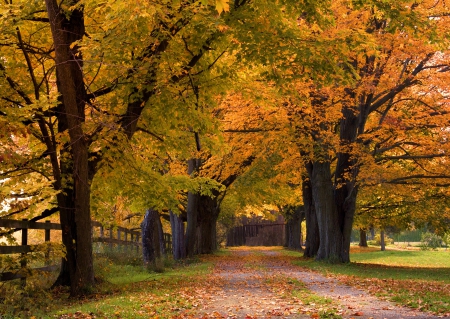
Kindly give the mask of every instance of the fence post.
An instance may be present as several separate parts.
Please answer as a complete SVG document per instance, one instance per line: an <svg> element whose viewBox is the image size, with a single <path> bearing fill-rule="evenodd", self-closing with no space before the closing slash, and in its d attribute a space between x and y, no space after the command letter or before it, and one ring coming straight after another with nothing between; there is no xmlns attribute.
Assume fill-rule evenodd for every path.
<svg viewBox="0 0 450 319"><path fill-rule="evenodd" d="M125 230L124 233L125 249L125 251L128 251L128 230Z"/></svg>
<svg viewBox="0 0 450 319"><path fill-rule="evenodd" d="M47 265L47 267L50 263L50 247L49 245L46 249L45 256L45 265ZM48 243L50 242L50 229L45 229L45 242ZM46 224L49 225L50 223L49 219L48 221L47 219Z"/></svg>
<svg viewBox="0 0 450 319"><path fill-rule="evenodd" d="M23 246L27 246L28 244L28 228L22 228L21 244ZM21 270L23 273L27 265L26 257L26 253L21 253L22 257L20 262L21 268ZM21 283L22 287L25 287L26 285L26 277L22 277L24 278L21 278ZM23 221L27 221L27 219L23 219Z"/></svg>

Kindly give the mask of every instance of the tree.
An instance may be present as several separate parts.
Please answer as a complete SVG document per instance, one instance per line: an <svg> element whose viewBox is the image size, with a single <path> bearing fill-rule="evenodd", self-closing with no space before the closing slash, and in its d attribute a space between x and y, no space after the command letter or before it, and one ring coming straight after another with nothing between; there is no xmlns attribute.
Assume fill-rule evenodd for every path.
<svg viewBox="0 0 450 319"><path fill-rule="evenodd" d="M285 230L286 242L285 246L292 249L302 250L302 244L301 240L302 236L301 227L302 220L304 219L304 206L299 206L297 207L288 207L288 211L285 213L286 223Z"/></svg>
<svg viewBox="0 0 450 319"><path fill-rule="evenodd" d="M343 68L354 74L353 84L346 84L344 80L334 82L331 86L320 87L314 83L306 82L311 92L305 93L305 83L298 85L303 100L297 99L299 107L296 114L299 118L299 134L310 143L300 145L300 150L305 159L319 231L320 243L316 253L312 253L317 259L335 262L348 262L351 230L355 213L357 194L364 179L358 182L362 168L366 167L373 173L371 156L381 156L386 160L404 160L413 162L422 159L433 160L445 156L446 152L435 152L442 147L434 143L435 148L427 148L423 142L412 142L413 130L416 139L427 129L422 121L425 115L429 121L443 123L437 118L443 115L440 102L433 101L433 106L426 108L421 103L421 91L430 92L430 84L441 75L433 70L446 71L446 63L435 63L438 48L432 43L423 44L420 39L411 40L409 26L417 27L430 24L425 5L411 8L399 7L395 9L372 5L359 7L352 11L343 3L336 3L335 10L343 10L345 19L336 19L337 27L320 32L323 38L343 36L348 25L360 30L355 39L348 38L343 42L356 47L347 53L347 58L337 55ZM380 133L386 126L387 119L404 118L405 113L415 121L414 129L400 131L403 138L394 138L394 130L389 137ZM438 90L433 90L433 98L445 98ZM359 41L353 42L360 36L365 37L364 46L358 46ZM433 134L436 142L444 136ZM416 112L409 112L413 106L421 110ZM432 21L433 26L439 27L439 21ZM399 79L389 74L400 74ZM388 147L384 148L379 146L387 143ZM441 111L432 111L437 106ZM308 230L315 226L308 224ZM372 146L373 154L368 151ZM443 125L436 123L436 128ZM417 101L411 104L406 101ZM391 155L382 156L386 152Z"/></svg>
<svg viewBox="0 0 450 319"><path fill-rule="evenodd" d="M90 198L91 184L99 170L109 166L118 156L117 150L130 141L137 130L142 129L159 141L163 139L147 128L155 123L148 119L156 114L157 120L169 126L183 126L178 116L167 121L161 120L181 110L183 114L190 114L183 107L190 98L183 88L190 83L188 73L204 55L210 55L206 64L215 59L207 46L209 35L215 32L214 21L207 19L214 9L187 1L180 3L175 7L167 6L166 2L142 3L131 12L121 4L71 1L59 3L49 0L45 11L41 3L7 3L1 17L5 36L2 40L2 80L6 85L6 93L2 101L2 116L10 119L26 128L44 147L42 154L33 154L33 161L40 161L46 165L41 172L49 177L57 194L57 209L50 208L43 216L59 210L67 254L58 283L71 285L71 295L79 295L88 290L94 283L92 263ZM190 125L202 123L197 111L185 119ZM103 21L106 13L113 17L105 26L96 21ZM150 103L153 107L153 114L142 113ZM203 36L187 38L188 33L196 31ZM177 101L168 105L164 102L178 95ZM21 48L22 56L13 55L16 47ZM20 167L21 163L12 163L15 167ZM144 118L140 127L138 120ZM21 32L25 32L28 37L23 37ZM7 171L12 174L17 168ZM117 45L120 41L128 45ZM50 24L51 34L46 27ZM169 10L155 10L162 7ZM172 62L176 59L175 68ZM137 25L140 32L136 33Z"/></svg>
<svg viewBox="0 0 450 319"><path fill-rule="evenodd" d="M146 266L156 270L162 266L158 264L160 264L164 254L165 254L164 235L160 218L159 213L155 210L149 209L146 213L143 221L141 225L142 245L143 255L143 259Z"/></svg>

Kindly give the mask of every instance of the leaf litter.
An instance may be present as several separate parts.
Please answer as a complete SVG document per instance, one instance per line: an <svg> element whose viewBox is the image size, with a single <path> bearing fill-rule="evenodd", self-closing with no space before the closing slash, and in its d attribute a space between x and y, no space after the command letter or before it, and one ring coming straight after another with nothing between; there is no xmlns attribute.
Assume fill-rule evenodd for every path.
<svg viewBox="0 0 450 319"><path fill-rule="evenodd" d="M383 318L440 318L432 314L394 305L388 301L379 299L360 289L352 287L349 283L341 283L337 279L326 277L318 273L295 266L291 263L292 259L276 251L266 250L242 249L230 250L230 255L221 257L204 257L215 264L213 274L206 280L210 283L201 283L206 287L215 287L198 290L199 303L196 314L188 317L181 316L177 318L200 318L204 319L215 318L242 318L246 319L267 318L365 318L370 319ZM320 302L315 303L303 295L299 297L293 292L303 289Z"/></svg>

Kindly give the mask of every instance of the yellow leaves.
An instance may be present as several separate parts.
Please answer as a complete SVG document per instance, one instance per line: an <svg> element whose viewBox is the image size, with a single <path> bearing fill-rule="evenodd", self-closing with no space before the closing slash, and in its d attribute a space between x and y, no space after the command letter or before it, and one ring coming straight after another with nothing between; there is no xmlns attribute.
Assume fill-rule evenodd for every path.
<svg viewBox="0 0 450 319"><path fill-rule="evenodd" d="M201 0L202 5L207 5L212 4L212 1L214 1L215 8L219 14L219 15L223 12L228 12L230 8L229 9L229 5L228 0ZM177 1L178 3L178 0Z"/></svg>
<svg viewBox="0 0 450 319"><path fill-rule="evenodd" d="M226 12L230 11L229 10L229 5L228 0L216 0L215 7L219 14L220 14L225 11Z"/></svg>

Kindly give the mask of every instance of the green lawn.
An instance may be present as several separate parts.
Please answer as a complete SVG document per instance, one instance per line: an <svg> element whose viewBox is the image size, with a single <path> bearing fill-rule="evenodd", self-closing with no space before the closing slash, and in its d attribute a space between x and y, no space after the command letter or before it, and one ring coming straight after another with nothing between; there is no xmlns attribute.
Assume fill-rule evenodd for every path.
<svg viewBox="0 0 450 319"><path fill-rule="evenodd" d="M450 251L413 251L391 250L383 251L371 248L361 249L354 247L351 254L351 263L347 264L335 265L303 258L300 253L289 252L289 256L297 256L294 263L300 266L309 268L336 277L347 284L361 288L380 296L386 297L400 304L443 315L450 313Z"/></svg>
<svg viewBox="0 0 450 319"><path fill-rule="evenodd" d="M188 264L174 264L161 273L150 272L142 266L132 265L120 265L107 260L102 260L96 263L96 273L102 281L95 287L90 295L82 299L70 300L67 289L37 289L34 283L39 281L39 278L30 278L25 289L20 289L20 281L12 281L2 287L9 291L8 295L0 293L0 318L4 319L21 318L80 318L86 319L94 318L124 318L170 318L175 315L182 314L188 315L194 307L195 294L192 290L193 282L201 283L203 278L211 271L212 263L193 261Z"/></svg>
<svg viewBox="0 0 450 319"><path fill-rule="evenodd" d="M198 294L193 287L210 290L206 279L216 258L226 257L230 252L222 251L217 255L207 258L208 262L200 262L192 259L189 264L166 264L166 271L162 273L151 272L138 265L126 265L126 259L119 262L104 258L96 261L96 273L102 281L89 296L80 300L68 300L68 291L64 289L47 290L39 287L39 283L45 279L40 275L27 281L27 288L21 289L19 280L3 283L0 289L0 314L2 319L23 318L92 318L91 313L97 318L169 318L173 316L183 314L187 316L195 310ZM390 250L382 252L377 249L353 249L351 254L352 264L334 265L303 258L302 253L278 249L290 261L299 266L309 268L336 277L345 283L388 298L400 304L431 311L441 315L450 313L450 251L408 251ZM296 291L304 291L296 286Z"/></svg>

